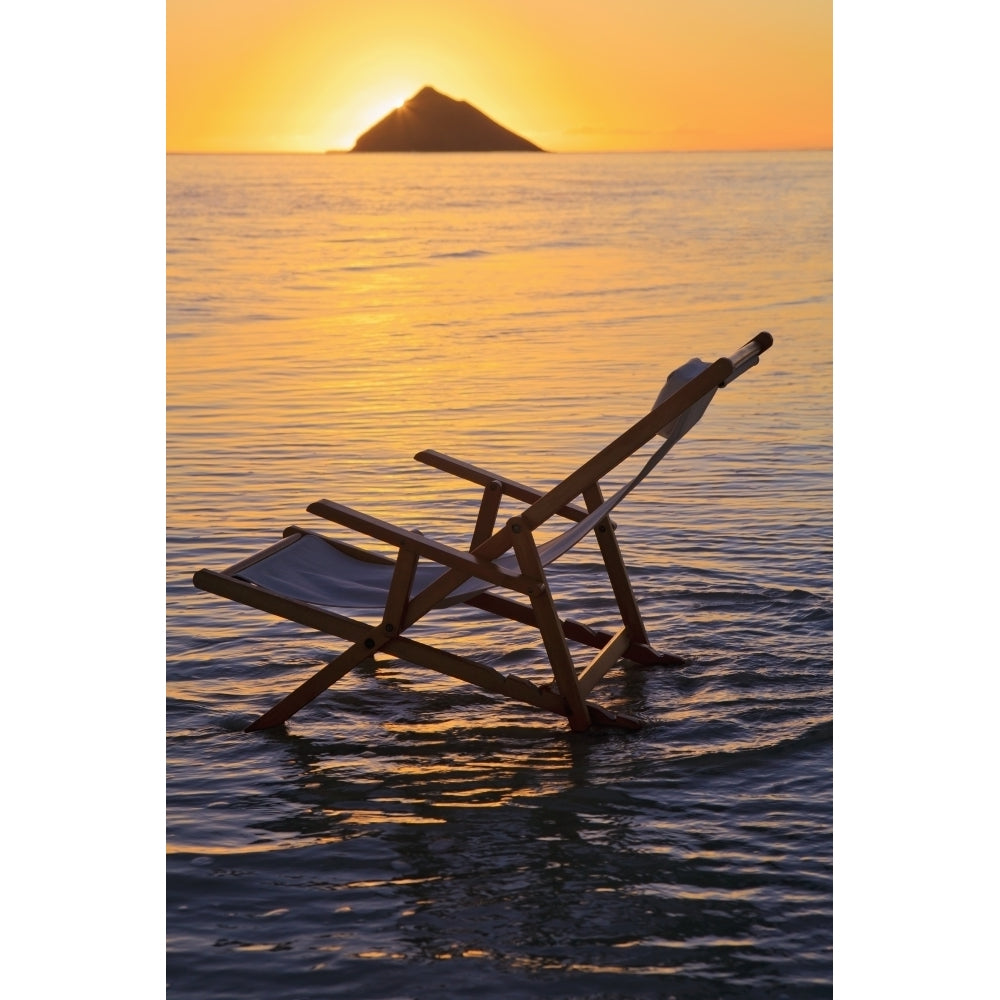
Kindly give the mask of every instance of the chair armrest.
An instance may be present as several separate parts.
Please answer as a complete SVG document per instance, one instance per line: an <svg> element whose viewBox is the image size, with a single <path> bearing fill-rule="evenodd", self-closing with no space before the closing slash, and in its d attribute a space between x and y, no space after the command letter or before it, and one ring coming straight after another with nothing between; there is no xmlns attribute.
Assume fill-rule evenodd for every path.
<svg viewBox="0 0 1000 1000"><path fill-rule="evenodd" d="M377 540L412 551L450 569L455 569L491 584L503 586L523 594L531 594L539 585L521 575L509 572L495 563L434 540L423 534L396 526L343 505L324 499L310 504L307 509L309 513L343 525Z"/></svg>
<svg viewBox="0 0 1000 1000"><path fill-rule="evenodd" d="M504 494L528 504L534 503L545 494L539 491L513 480L433 450L424 450L413 456L416 460L440 470L485 487L495 481L500 483ZM569 520L580 521L587 516L587 511L568 503L555 512Z"/></svg>

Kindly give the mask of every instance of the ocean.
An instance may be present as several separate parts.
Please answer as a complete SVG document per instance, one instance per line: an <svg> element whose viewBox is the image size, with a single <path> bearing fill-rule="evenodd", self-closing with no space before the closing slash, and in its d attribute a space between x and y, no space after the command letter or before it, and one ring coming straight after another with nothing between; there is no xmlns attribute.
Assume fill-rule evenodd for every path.
<svg viewBox="0 0 1000 1000"><path fill-rule="evenodd" d="M166 995L194 1000L510 998L812 998L832 995L832 155L807 152L735 154L172 155L167 158ZM669 371L690 359L728 355L762 329L775 338L760 364L718 393L704 418L615 514L619 538L654 645L688 658L686 667L616 668L592 695L601 704L642 718L643 730L571 733L563 720L384 656L362 665L276 731L246 734L245 726L338 651L338 641L194 589L197 568L222 569L278 539L290 523L349 537L304 509L324 497L452 543L467 546L479 490L411 460L430 447L543 489L557 482L650 409ZM447 647L540 683L546 662L527 636L457 609L443 613L436 634ZM571 617L610 628L614 610L593 551L584 545L558 574L559 597Z"/></svg>

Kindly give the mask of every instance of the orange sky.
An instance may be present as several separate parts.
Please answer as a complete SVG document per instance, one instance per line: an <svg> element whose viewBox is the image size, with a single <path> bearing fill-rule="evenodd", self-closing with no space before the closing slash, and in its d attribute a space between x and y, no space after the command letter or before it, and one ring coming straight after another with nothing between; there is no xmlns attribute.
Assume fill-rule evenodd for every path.
<svg viewBox="0 0 1000 1000"><path fill-rule="evenodd" d="M832 148L832 0L518 0L167 0L166 146L168 151L319 151L350 148L359 134L426 83L454 98L467 100L496 121L551 151Z"/></svg>

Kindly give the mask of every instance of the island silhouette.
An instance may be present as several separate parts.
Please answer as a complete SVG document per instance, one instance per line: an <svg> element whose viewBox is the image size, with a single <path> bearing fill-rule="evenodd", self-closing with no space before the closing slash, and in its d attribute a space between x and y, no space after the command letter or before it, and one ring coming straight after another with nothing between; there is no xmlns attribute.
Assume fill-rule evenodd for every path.
<svg viewBox="0 0 1000 1000"><path fill-rule="evenodd" d="M449 152L542 151L540 147L504 127L465 101L458 101L440 93L430 86L425 86L402 105L395 109L358 137L351 152Z"/></svg>

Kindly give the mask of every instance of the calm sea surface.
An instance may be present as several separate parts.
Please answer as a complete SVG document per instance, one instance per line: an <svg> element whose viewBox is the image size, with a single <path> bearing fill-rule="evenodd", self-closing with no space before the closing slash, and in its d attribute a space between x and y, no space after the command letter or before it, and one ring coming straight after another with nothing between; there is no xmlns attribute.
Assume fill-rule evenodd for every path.
<svg viewBox="0 0 1000 1000"><path fill-rule="evenodd" d="M167 994L180 998L608 998L823 997L832 994L831 155L796 154L173 156L168 158ZM592 698L645 720L643 731L571 734L562 720L388 658L357 669L276 732L244 734L242 728L340 649L335 640L195 590L190 575L203 566L220 570L273 541L293 522L347 536L304 510L324 496L456 544L467 543L479 491L411 460L428 446L543 488L558 481L649 409L669 371L695 355L713 361L766 328L776 341L759 365L717 396L705 418L616 514L618 533L654 644L691 658L688 667L614 670ZM519 630L490 630L465 609L440 618L448 647L539 682L546 676L541 654ZM557 578L568 616L609 627L613 606L594 551L584 545Z"/></svg>

